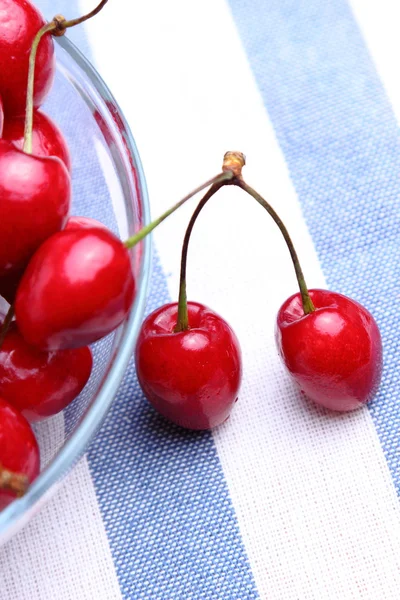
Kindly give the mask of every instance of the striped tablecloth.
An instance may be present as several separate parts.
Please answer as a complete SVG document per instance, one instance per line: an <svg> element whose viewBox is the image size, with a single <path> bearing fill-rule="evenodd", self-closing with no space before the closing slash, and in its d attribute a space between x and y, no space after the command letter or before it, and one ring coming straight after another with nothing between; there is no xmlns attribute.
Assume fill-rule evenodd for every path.
<svg viewBox="0 0 400 600"><path fill-rule="evenodd" d="M384 379L372 405L351 415L331 415L303 401L282 368L274 344L274 319L279 305L297 288L292 266L280 234L258 206L238 190L226 189L206 208L195 230L189 258L188 296L209 305L230 322L242 343L245 381L230 421L213 433L189 434L166 423L153 412L140 392L131 364L107 422L59 493L32 522L0 551L0 600L337 600L398 600L400 596L400 510L399 407L400 163L400 4L395 0L163 0L147 1L110 0L103 13L89 24L68 34L95 63L125 112L142 156L154 216L219 170L224 152L234 148L247 154L246 179L272 202L293 235L309 285L334 289L361 302L377 317L385 347ZM177 297L180 245L193 202L160 227L154 235L156 252L148 310ZM60 12L71 18L93 7L94 0L37 0L48 19Z"/></svg>

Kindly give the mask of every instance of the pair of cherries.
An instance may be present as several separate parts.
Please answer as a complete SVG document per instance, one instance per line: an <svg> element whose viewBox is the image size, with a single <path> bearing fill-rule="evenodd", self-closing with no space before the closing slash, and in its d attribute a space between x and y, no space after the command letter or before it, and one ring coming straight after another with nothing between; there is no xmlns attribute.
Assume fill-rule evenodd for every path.
<svg viewBox="0 0 400 600"><path fill-rule="evenodd" d="M212 429L227 419L239 393L242 369L239 343L235 334L223 318L202 304L189 301L188 308L190 326L186 331L175 332L178 309L177 303L164 305L149 315L142 327L136 351L137 375L145 395L157 411L176 424L193 430ZM325 290L316 289L308 291L316 309L310 314L304 315L300 294L296 294L285 301L278 313L276 323L276 341L279 352L287 369L302 392L315 403L331 410L345 412L357 409L370 401L378 390L382 369L382 348L379 330L371 314L358 303L343 295Z"/></svg>
<svg viewBox="0 0 400 600"><path fill-rule="evenodd" d="M275 329L276 344L283 363L301 391L317 404L331 410L344 412L354 410L368 403L374 396L379 386L382 370L382 345L379 329L371 314L357 302L343 295L326 290L307 289L294 246L284 225L271 206L243 180L241 170L246 161L241 153L227 153L223 169L231 175L222 185L237 185L261 204L273 218L281 230L292 256L300 291L285 301L278 312ZM200 210L222 184L218 184L202 199L189 224L183 246L179 302L162 306L147 317L141 329L135 355L138 379L147 398L157 411L176 424L195 430L210 429L219 425L227 419L239 393L242 369L239 343L233 331L223 318L199 303L186 302L186 259L190 234Z"/></svg>
<svg viewBox="0 0 400 600"><path fill-rule="evenodd" d="M58 127L39 108L51 87L55 70L54 50L50 29L59 32L59 18L47 25L39 11L28 0L0 0L0 212L0 294L13 306L5 319L0 336L0 506L5 505L22 490L22 480L28 485L39 472L39 451L29 424L55 414L67 406L81 391L89 379L92 367L92 356L89 345L110 333L123 321L131 306L135 293L135 285L128 248L102 224L87 218L69 216L71 200L71 160L67 145ZM36 55L33 85L27 85L33 73L29 54ZM87 16L65 24L70 27L89 17ZM93 14L106 4L103 0ZM11 321L15 307L15 321Z"/></svg>

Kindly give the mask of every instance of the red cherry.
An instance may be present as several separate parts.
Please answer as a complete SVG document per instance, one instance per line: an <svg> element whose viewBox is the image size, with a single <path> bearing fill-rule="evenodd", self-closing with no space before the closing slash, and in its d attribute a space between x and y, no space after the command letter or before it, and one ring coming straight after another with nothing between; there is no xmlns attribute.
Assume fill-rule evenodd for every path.
<svg viewBox="0 0 400 600"><path fill-rule="evenodd" d="M92 353L88 347L52 352L45 352L28 345L17 329L16 324L12 323L7 333L0 350L0 395L17 409L31 422L40 420L58 413L71 403L82 391L90 377L92 366Z"/></svg>
<svg viewBox="0 0 400 600"><path fill-rule="evenodd" d="M3 102L0 96L0 137L2 137L4 122L4 117Z"/></svg>
<svg viewBox="0 0 400 600"><path fill-rule="evenodd" d="M63 228L67 221L70 204L71 187L69 175L64 165L59 159L38 157L27 154L17 149L9 142L0 139L0 228L0 276L24 267L35 251L49 236Z"/></svg>
<svg viewBox="0 0 400 600"><path fill-rule="evenodd" d="M48 157L55 156L61 159L69 171L71 171L71 161L69 149L62 133L56 124L45 114L39 110L35 110L33 117L32 148L32 154L37 156ZM18 116L11 118L7 118L4 124L4 128L2 138L14 143L15 146L22 150L24 143L24 138L25 116Z"/></svg>
<svg viewBox="0 0 400 600"><path fill-rule="evenodd" d="M55 350L85 346L107 335L122 323L129 311L134 297L135 285L130 259L130 254L121 241L108 230L97 228L62 231L49 238L37 251L27 267L19 286L15 304L16 318L21 333L28 343L45 350Z"/></svg>
<svg viewBox="0 0 400 600"><path fill-rule="evenodd" d="M0 397L0 470L5 469L16 474L25 475L30 483L39 475L40 463L39 447L31 428L25 418L13 407ZM15 493L4 489L0 489L0 511L13 501L16 497Z"/></svg>
<svg viewBox="0 0 400 600"><path fill-rule="evenodd" d="M330 291L316 289L309 292L316 311L304 316L300 295L296 293L283 304L278 313L277 319L276 338L279 351L285 365L300 388L311 400L327 408L338 411L351 411L369 402L375 394L379 386L382 370L382 345L379 329L373 317L363 306L347 297Z"/></svg>
<svg viewBox="0 0 400 600"><path fill-rule="evenodd" d="M43 16L28 0L0 0L0 92L2 96L6 116L17 115L24 115L25 110L28 75L29 55L34 37L45 23ZM51 34L46 34L41 41L38 50L35 71L34 106L38 107L44 100L52 84L55 71L54 45Z"/></svg>
<svg viewBox="0 0 400 600"><path fill-rule="evenodd" d="M210 429L219 425L227 419L239 392L242 371L240 345L232 329L221 317L200 303L188 302L190 330L175 333L174 329L177 323L178 307L177 303L164 305L148 316L142 326L135 352L137 375L144 394L156 410L169 420L185 428L197 430Z"/></svg>

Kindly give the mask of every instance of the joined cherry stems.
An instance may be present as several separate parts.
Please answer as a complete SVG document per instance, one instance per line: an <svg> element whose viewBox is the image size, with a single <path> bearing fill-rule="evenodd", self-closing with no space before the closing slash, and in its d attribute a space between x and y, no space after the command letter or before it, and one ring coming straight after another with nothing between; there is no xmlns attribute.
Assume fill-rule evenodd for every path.
<svg viewBox="0 0 400 600"><path fill-rule="evenodd" d="M224 157L223 172L227 173L231 173L231 177L225 181L215 182L200 201L191 218L186 231L182 247L179 292L177 325L174 330L176 332L181 332L189 329L187 302L186 281L187 257L191 234L196 221L200 213L212 196L218 192L220 188L226 185L234 185L240 188L251 196L268 212L279 228L283 236L289 250L295 271L300 291L304 313L306 315L314 311L315 309L307 288L296 250L285 225L271 205L256 191L243 180L242 173L242 169L245 164L245 158L243 154L239 152L227 152Z"/></svg>
<svg viewBox="0 0 400 600"><path fill-rule="evenodd" d="M97 7L87 14L81 17L70 20L67 20L61 15L54 16L53 20L43 26L37 33L33 41L29 58L29 65L27 89L24 137L24 142L23 151L28 154L32 154L33 107L34 83L35 74L36 56L40 42L44 35L50 33L57 37L64 35L67 29L76 26L93 17L99 13L109 0L102 0Z"/></svg>

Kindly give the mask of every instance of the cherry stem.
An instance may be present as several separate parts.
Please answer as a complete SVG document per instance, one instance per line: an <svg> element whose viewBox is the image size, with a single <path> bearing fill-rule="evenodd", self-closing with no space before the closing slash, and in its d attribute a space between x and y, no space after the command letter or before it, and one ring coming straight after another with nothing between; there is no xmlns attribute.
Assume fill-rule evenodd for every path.
<svg viewBox="0 0 400 600"><path fill-rule="evenodd" d="M290 253L295 271L301 295L303 308L305 315L312 313L315 309L308 290L298 257L293 243L286 227L278 215L269 203L240 177L233 179L232 183L242 189L255 199L269 214L278 226L284 238Z"/></svg>
<svg viewBox="0 0 400 600"><path fill-rule="evenodd" d="M32 46L29 59L28 84L27 87L26 110L23 151L28 154L32 154L32 141L33 119L33 105L34 83L36 58L38 47L41 40L44 35L56 28L56 24L54 22L50 22L41 28L35 37Z"/></svg>
<svg viewBox="0 0 400 600"><path fill-rule="evenodd" d="M286 227L276 212L268 202L257 192L243 180L242 171L246 161L245 156L239 152L227 152L224 157L223 168L223 172L230 173L232 177L226 181L216 182L199 203L189 223L185 236L182 249L179 294L177 324L175 328L175 332L185 331L189 328L187 304L186 283L186 272L188 248L191 234L195 223L201 211L210 198L224 185L236 185L253 197L269 214L278 226L284 238L290 253L295 271L300 291L304 313L307 314L312 313L315 309L307 287L298 257L293 243Z"/></svg>
<svg viewBox="0 0 400 600"><path fill-rule="evenodd" d="M15 473L3 468L0 463L0 489L9 491L15 493L19 497L23 496L26 492L29 486L29 481L27 476L23 474Z"/></svg>
<svg viewBox="0 0 400 600"><path fill-rule="evenodd" d="M23 151L28 154L32 154L33 107L34 85L36 57L41 38L46 34L51 33L56 36L60 36L64 34L67 28L73 27L93 17L99 13L109 0L102 0L98 6L89 13L81 17L67 21L62 15L55 16L53 20L42 27L37 33L32 44L29 60L29 65L27 91L26 108Z"/></svg>
<svg viewBox="0 0 400 600"><path fill-rule="evenodd" d="M15 313L13 304L9 308L6 316L2 326L0 330L0 348L1 348L7 333L10 326Z"/></svg>
<svg viewBox="0 0 400 600"><path fill-rule="evenodd" d="M204 183L191 192L165 212L159 217L148 225L144 227L137 233L124 242L125 247L129 249L133 248L136 244L146 237L150 233L160 224L192 197L206 188L211 185L228 182L233 178L233 172L223 172Z"/></svg>
<svg viewBox="0 0 400 600"><path fill-rule="evenodd" d="M87 14L81 17L70 20L65 21L65 20L60 19L58 26L59 31L63 32L66 28L70 28L80 24L90 19L98 14L103 8L107 4L108 0L102 0L97 7ZM60 17L56 17L57 20Z"/></svg>
<svg viewBox="0 0 400 600"><path fill-rule="evenodd" d="M211 187L200 201L191 218L186 231L182 247L179 293L177 325L174 330L176 333L189 330L189 326L187 302L186 283L187 258L190 239L193 228L198 217L203 208L208 201L218 190L229 182L226 180L215 184Z"/></svg>

